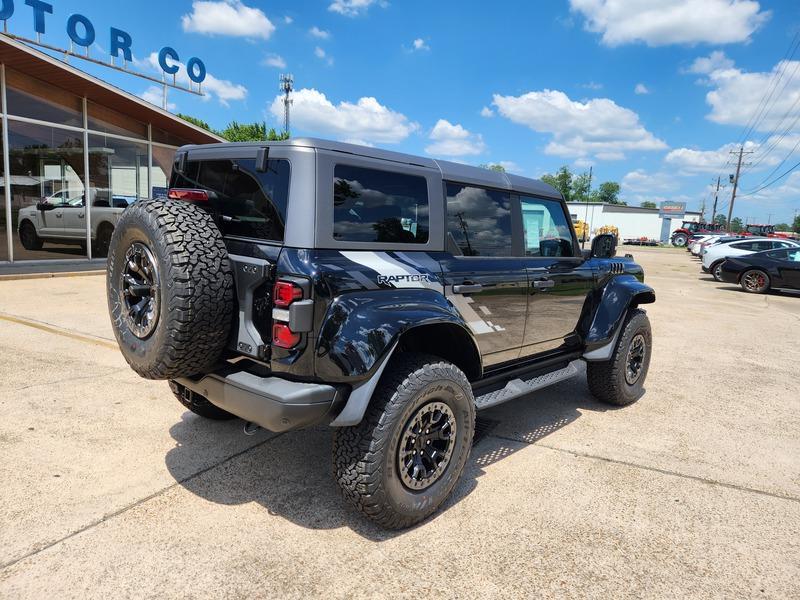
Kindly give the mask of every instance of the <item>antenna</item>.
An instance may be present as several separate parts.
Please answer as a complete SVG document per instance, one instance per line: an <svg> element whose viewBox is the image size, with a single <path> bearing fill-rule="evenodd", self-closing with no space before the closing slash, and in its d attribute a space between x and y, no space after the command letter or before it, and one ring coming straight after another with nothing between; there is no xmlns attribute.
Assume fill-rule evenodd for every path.
<svg viewBox="0 0 800 600"><path fill-rule="evenodd" d="M290 98L290 94L293 90L293 86L294 82L292 74L280 74L280 83L279 88L284 94L283 102L284 104L284 132L288 138L290 131L290 106L294 101Z"/></svg>

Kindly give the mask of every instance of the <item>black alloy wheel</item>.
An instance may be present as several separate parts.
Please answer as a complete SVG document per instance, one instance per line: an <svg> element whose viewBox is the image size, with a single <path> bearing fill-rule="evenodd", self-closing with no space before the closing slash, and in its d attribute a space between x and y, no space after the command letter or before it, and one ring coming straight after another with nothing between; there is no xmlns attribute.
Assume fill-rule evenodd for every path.
<svg viewBox="0 0 800 600"><path fill-rule="evenodd" d="M646 357L647 347L645 337L640 333L633 337L629 346L626 361L625 380L630 385L634 385L642 375L644 362Z"/></svg>
<svg viewBox="0 0 800 600"><path fill-rule="evenodd" d="M398 445L397 456L398 468L403 484L409 489L417 491L426 489L438 480L450 462L455 444L456 426L455 416L448 405L436 400L420 407L406 423Z"/></svg>
<svg viewBox="0 0 800 600"><path fill-rule="evenodd" d="M157 263L150 249L141 242L132 242L125 254L126 263L121 274L122 280L119 288L121 292L121 302L124 308L123 317L129 330L140 339L145 339L151 335L158 321L160 306L160 284Z"/></svg>

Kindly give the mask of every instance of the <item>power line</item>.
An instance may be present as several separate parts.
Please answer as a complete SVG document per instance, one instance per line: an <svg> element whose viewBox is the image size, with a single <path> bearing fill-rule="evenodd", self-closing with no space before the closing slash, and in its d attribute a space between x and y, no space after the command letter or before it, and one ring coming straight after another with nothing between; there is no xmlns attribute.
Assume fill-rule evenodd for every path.
<svg viewBox="0 0 800 600"><path fill-rule="evenodd" d="M799 167L800 167L800 162L798 162L779 176L768 183L762 186L757 189L742 195L743 196L748 196L753 195L773 185L782 179L787 175Z"/></svg>

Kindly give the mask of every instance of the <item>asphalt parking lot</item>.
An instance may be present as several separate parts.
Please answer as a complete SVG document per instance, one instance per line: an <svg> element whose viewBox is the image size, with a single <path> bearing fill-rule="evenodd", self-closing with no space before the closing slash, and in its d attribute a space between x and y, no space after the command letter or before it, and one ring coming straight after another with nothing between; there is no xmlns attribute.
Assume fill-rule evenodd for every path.
<svg viewBox="0 0 800 600"><path fill-rule="evenodd" d="M103 276L0 281L0 598L79 597L459 597L800 597L800 295L749 295L732 286L713 282L683 250L620 248L640 260L659 299L649 309L655 346L644 398L630 407L611 410L592 400L583 377L567 381L538 394L480 413L483 432L456 493L436 516L412 530L385 533L360 518L345 505L330 474L330 430L323 428L284 434L242 435L242 422L207 422L183 410L163 382L142 381L127 367L114 342L106 312Z"/></svg>

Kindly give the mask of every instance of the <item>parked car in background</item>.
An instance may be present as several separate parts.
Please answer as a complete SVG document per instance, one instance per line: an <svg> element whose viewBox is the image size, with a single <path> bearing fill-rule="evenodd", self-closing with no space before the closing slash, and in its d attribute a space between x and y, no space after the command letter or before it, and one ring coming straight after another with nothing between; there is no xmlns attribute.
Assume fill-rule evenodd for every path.
<svg viewBox="0 0 800 600"><path fill-rule="evenodd" d="M86 221L85 198L82 190L76 191L63 190L41 200L36 204L20 209L18 219L18 233L22 246L27 250L41 250L45 242L86 246ZM106 257L111 236L121 214L129 205L136 201L136 196L114 195L110 194L108 189L91 188L92 196L91 218L93 257Z"/></svg>
<svg viewBox="0 0 800 600"><path fill-rule="evenodd" d="M746 237L739 235L724 235L720 236L715 236L705 241L701 242L698 254L701 259L707 252L709 248L719 244L723 244L744 239Z"/></svg>
<svg viewBox="0 0 800 600"><path fill-rule="evenodd" d="M742 256L758 252L800 247L798 243L793 241L774 238L752 238L752 237L723 244L719 244L709 247L702 259L702 265L703 271L711 273L717 281L721 281L721 267L724 261L728 258Z"/></svg>
<svg viewBox="0 0 800 600"><path fill-rule="evenodd" d="M736 257L725 260L720 267L721 281L740 284L745 291L751 293L764 293L771 289L783 289L800 290L800 248L785 248Z"/></svg>
<svg viewBox="0 0 800 600"><path fill-rule="evenodd" d="M700 245L704 242L711 239L715 239L720 236L716 234L704 234L692 236L691 240L687 244L687 248L693 256L698 256L699 254Z"/></svg>

